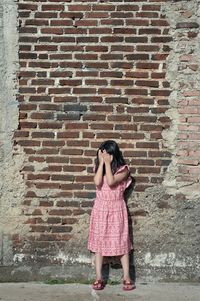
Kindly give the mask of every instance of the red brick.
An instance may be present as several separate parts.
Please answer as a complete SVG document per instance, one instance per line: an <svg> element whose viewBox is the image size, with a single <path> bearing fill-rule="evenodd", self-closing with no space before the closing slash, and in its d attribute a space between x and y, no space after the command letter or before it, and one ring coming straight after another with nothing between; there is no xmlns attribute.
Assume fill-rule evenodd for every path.
<svg viewBox="0 0 200 301"><path fill-rule="evenodd" d="M90 128L96 130L94 129L105 130L113 130L113 125L112 124L98 123L92 123L90 127Z"/></svg>
<svg viewBox="0 0 200 301"><path fill-rule="evenodd" d="M108 84L107 80L95 79L88 80L90 79L86 80L85 79L85 84L89 86L91 85L98 86L106 86Z"/></svg>
<svg viewBox="0 0 200 301"><path fill-rule="evenodd" d="M117 121L115 122L120 121L118 122L123 121L129 121L130 123L131 119L131 116L129 115L123 115L125 116L121 115L116 115L112 114L114 115L108 116L108 121Z"/></svg>
<svg viewBox="0 0 200 301"><path fill-rule="evenodd" d="M63 28L51 27L47 28L43 28L41 29L41 33L53 35L52 34L60 35L63 34Z"/></svg>
<svg viewBox="0 0 200 301"><path fill-rule="evenodd" d="M150 105L154 104L154 99L150 98L138 97L134 98L133 97L132 102L135 104L141 104Z"/></svg>
<svg viewBox="0 0 200 301"><path fill-rule="evenodd" d="M76 155L80 155L79 156L83 154L83 150L81 149L72 149L66 148L68 149L62 149L61 151L61 155L74 155L72 156Z"/></svg>
<svg viewBox="0 0 200 301"><path fill-rule="evenodd" d="M136 63L136 67L139 69L158 69L159 68L159 64L157 63Z"/></svg>
<svg viewBox="0 0 200 301"><path fill-rule="evenodd" d="M109 5L103 4L95 4L92 6L92 10L95 11L113 11L115 10L115 6L113 5L111 5L107 4Z"/></svg>
<svg viewBox="0 0 200 301"><path fill-rule="evenodd" d="M159 82L157 81L153 81L147 80L149 81L145 80L147 81L141 80L136 80L135 83L136 86L140 86L155 87L159 87Z"/></svg>
<svg viewBox="0 0 200 301"><path fill-rule="evenodd" d="M46 182L47 183L43 182L38 182L40 183L35 183L36 188L41 189L59 189L59 185L58 183Z"/></svg>
<svg viewBox="0 0 200 301"><path fill-rule="evenodd" d="M113 139L119 139L122 135L122 134L114 132L115 133L111 132L105 132L103 133L97 133L96 136L97 139L102 139L106 140Z"/></svg>
<svg viewBox="0 0 200 301"><path fill-rule="evenodd" d="M51 226L51 232L54 233L68 233L66 232L70 233L71 232L73 228L70 226L65 226L63 225L59 226L55 225L57 226Z"/></svg>
<svg viewBox="0 0 200 301"><path fill-rule="evenodd" d="M98 37L94 37L91 36L87 37L77 37L76 39L77 43L98 43L99 39Z"/></svg>
<svg viewBox="0 0 200 301"><path fill-rule="evenodd" d="M88 182L92 182L93 181L93 177L91 176L77 176L76 179L76 181L81 183L81 182L85 183Z"/></svg>
<svg viewBox="0 0 200 301"><path fill-rule="evenodd" d="M95 94L96 90L97 89L91 88L74 88L73 91L73 93L78 94Z"/></svg>
<svg viewBox="0 0 200 301"><path fill-rule="evenodd" d="M84 140L77 141L79 140L76 141L72 140L68 140L67 143L68 146L81 147L88 147L89 145L89 141L82 141Z"/></svg>
<svg viewBox="0 0 200 301"><path fill-rule="evenodd" d="M68 10L71 11L75 11L79 12L84 11L89 11L91 10L91 6L89 5L70 5L72 4L68 5Z"/></svg>
<svg viewBox="0 0 200 301"><path fill-rule="evenodd" d="M44 169L46 170L44 171L57 172L61 172L62 170L62 166L52 165L48 165L48 167Z"/></svg>
<svg viewBox="0 0 200 301"><path fill-rule="evenodd" d="M98 111L101 112L111 112L113 111L113 107L108 105L97 105L93 106L90 106L90 111L93 112L97 111L98 113Z"/></svg>
<svg viewBox="0 0 200 301"><path fill-rule="evenodd" d="M126 89L125 92L127 95L147 95L148 93L149 92L145 89Z"/></svg>
<svg viewBox="0 0 200 301"><path fill-rule="evenodd" d="M34 138L54 138L55 134L51 132L43 132L39 131L41 132L37 131L39 132L32 132L31 136Z"/></svg>
<svg viewBox="0 0 200 301"><path fill-rule="evenodd" d="M114 86L133 86L133 80L121 79L123 80L111 80L111 85Z"/></svg>
<svg viewBox="0 0 200 301"><path fill-rule="evenodd" d="M50 20L50 26L59 26L64 27L69 26L73 26L73 21L71 20L64 20L58 19L60 20Z"/></svg>
<svg viewBox="0 0 200 301"><path fill-rule="evenodd" d="M188 29L199 28L199 24L196 22L178 22L176 25L176 29L180 29L184 28L185 30L185 28Z"/></svg>
<svg viewBox="0 0 200 301"><path fill-rule="evenodd" d="M20 121L20 127L21 129L26 128L36 128L37 127L37 123L35 122L24 121Z"/></svg>
<svg viewBox="0 0 200 301"><path fill-rule="evenodd" d="M136 34L136 29L134 28L128 28L123 27L119 28L114 28L113 33L116 34L126 34L131 35Z"/></svg>
<svg viewBox="0 0 200 301"><path fill-rule="evenodd" d="M142 11L144 12L137 12L136 15L137 18L148 18L150 19L159 18L159 14L156 12L146 11Z"/></svg>
<svg viewBox="0 0 200 301"><path fill-rule="evenodd" d="M90 11L92 12L86 12L85 15L86 18L96 19L96 18L98 19L109 18L109 13L104 11L105 12L98 12L94 11L96 12Z"/></svg>
<svg viewBox="0 0 200 301"><path fill-rule="evenodd" d="M46 162L49 163L65 163L69 162L69 159L65 157L61 157L57 156L53 157L55 156L50 156L46 158Z"/></svg>
<svg viewBox="0 0 200 301"><path fill-rule="evenodd" d="M139 6L137 5L131 5L125 4L127 5L118 5L117 7L117 11L124 11L122 12L127 11L139 11Z"/></svg>
<svg viewBox="0 0 200 301"><path fill-rule="evenodd" d="M122 20L118 19L105 19L104 21L104 19L100 21L101 23L101 25L114 25L112 26L122 25L123 27L124 21L125 20L120 19Z"/></svg>
<svg viewBox="0 0 200 301"><path fill-rule="evenodd" d="M160 168L156 167L139 167L138 170L138 174L155 174L153 173L159 174L160 172Z"/></svg>
<svg viewBox="0 0 200 301"><path fill-rule="evenodd" d="M159 143L157 142L136 142L136 147L141 148L155 149L159 149Z"/></svg>
<svg viewBox="0 0 200 301"><path fill-rule="evenodd" d="M161 7L160 5L142 5L142 10L145 11L160 11Z"/></svg>
<svg viewBox="0 0 200 301"><path fill-rule="evenodd" d="M101 37L100 40L101 42L106 43L116 43L123 42L124 38L120 36L103 36L105 37Z"/></svg>
<svg viewBox="0 0 200 301"><path fill-rule="evenodd" d="M156 37L152 37L151 40L152 43L168 43L172 41L172 37L170 36L160 36Z"/></svg>
<svg viewBox="0 0 200 301"><path fill-rule="evenodd" d="M55 155L59 153L59 150L54 148L43 148L41 149L37 151L36 150L36 154L47 155Z"/></svg>
<svg viewBox="0 0 200 301"><path fill-rule="evenodd" d="M143 27L145 26L149 26L150 20L146 19L136 19L132 18L134 19L127 19L126 21L126 25L128 26L132 25L133 26L139 26Z"/></svg>
<svg viewBox="0 0 200 301"><path fill-rule="evenodd" d="M125 131L137 131L137 125L133 124L115 124L115 126L114 126L116 130Z"/></svg>
<svg viewBox="0 0 200 301"><path fill-rule="evenodd" d="M89 52L107 52L108 50L108 46L89 46L89 45L85 47L86 51Z"/></svg>
<svg viewBox="0 0 200 301"><path fill-rule="evenodd" d="M81 165L84 164L82 165L92 164L92 159L88 158L83 158L85 157L81 158L72 158L74 157L70 158L70 162L72 165L75 164Z"/></svg>
<svg viewBox="0 0 200 301"><path fill-rule="evenodd" d="M147 107L128 107L127 110L128 113L134 113L132 114L139 113L147 113L149 112L149 108ZM145 118L146 121L146 117L145 116L142 116L138 118ZM137 119L137 115L135 118L136 118L135 121L139 121ZM143 121L143 119L139 120L142 121Z"/></svg>
<svg viewBox="0 0 200 301"><path fill-rule="evenodd" d="M72 72L70 71L53 71L51 72L50 73L50 77L53 77L58 78L56 77L60 78L65 77L63 78L70 77L72 76Z"/></svg>
<svg viewBox="0 0 200 301"><path fill-rule="evenodd" d="M164 90L158 89L160 90L151 90L151 95L154 96L169 96L171 92L170 90Z"/></svg>
<svg viewBox="0 0 200 301"><path fill-rule="evenodd" d="M128 98L124 97L106 97L105 100L106 103L114 103L112 104L116 103L123 104L127 104L128 102Z"/></svg>
<svg viewBox="0 0 200 301"><path fill-rule="evenodd" d="M161 29L157 28L143 28L139 29L139 35L145 35L143 34L152 35L160 35L161 33Z"/></svg>
<svg viewBox="0 0 200 301"><path fill-rule="evenodd" d="M132 71L127 71L126 73L126 77L129 78L129 77L132 78L148 78L149 76L148 72L144 72L134 71L136 72Z"/></svg>
<svg viewBox="0 0 200 301"><path fill-rule="evenodd" d="M42 7L42 11L63 11L64 9L64 5L49 4L43 4Z"/></svg>
<svg viewBox="0 0 200 301"><path fill-rule="evenodd" d="M100 71L100 75L101 77L116 78L122 78L123 74L122 72L116 71L102 71L101 73Z"/></svg>
<svg viewBox="0 0 200 301"><path fill-rule="evenodd" d="M121 93L120 89L106 88L100 88L99 87L98 92L101 94L110 95L108 94L116 95L120 95Z"/></svg>
<svg viewBox="0 0 200 301"><path fill-rule="evenodd" d="M38 8L37 3L36 5L27 3L18 3L18 9L21 10L25 10L36 11Z"/></svg>

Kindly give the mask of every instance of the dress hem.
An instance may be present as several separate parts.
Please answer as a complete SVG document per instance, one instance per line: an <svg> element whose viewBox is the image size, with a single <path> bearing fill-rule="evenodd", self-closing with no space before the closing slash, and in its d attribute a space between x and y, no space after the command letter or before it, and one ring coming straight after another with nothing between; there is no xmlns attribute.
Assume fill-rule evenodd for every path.
<svg viewBox="0 0 200 301"><path fill-rule="evenodd" d="M127 254L129 254L131 250L135 249L132 247L128 248L130 249L123 251L125 252L116 252L111 254L110 252L109 254L107 253L100 252L97 250L95 250L91 248L88 248L88 250L94 253L98 253L97 252L103 256L111 257L116 256L121 256Z"/></svg>

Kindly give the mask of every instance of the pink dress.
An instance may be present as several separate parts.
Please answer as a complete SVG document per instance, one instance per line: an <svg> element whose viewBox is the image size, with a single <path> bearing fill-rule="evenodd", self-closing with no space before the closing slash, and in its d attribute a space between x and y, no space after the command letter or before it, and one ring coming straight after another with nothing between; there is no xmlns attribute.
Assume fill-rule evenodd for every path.
<svg viewBox="0 0 200 301"><path fill-rule="evenodd" d="M96 199L95 199L90 219L90 223L88 244L88 248L90 251L99 253L104 256L116 256L126 254L132 249L132 247L129 236L128 217L126 205L124 199L124 192L126 188L130 185L131 181L131 177L124 181L114 186L110 187L107 183L106 176L104 176L102 186L96 189L96 195ZM118 169L116 173L119 173L124 171L129 168L126 164Z"/></svg>

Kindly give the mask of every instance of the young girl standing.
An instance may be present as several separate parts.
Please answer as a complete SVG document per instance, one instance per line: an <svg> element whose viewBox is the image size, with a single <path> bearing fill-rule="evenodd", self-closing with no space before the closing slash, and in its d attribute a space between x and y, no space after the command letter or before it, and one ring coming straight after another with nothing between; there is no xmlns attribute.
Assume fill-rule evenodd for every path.
<svg viewBox="0 0 200 301"><path fill-rule="evenodd" d="M129 265L129 253L132 248L129 236L128 225L128 217L126 205L124 199L124 191L131 183L130 173L116 142L109 139L101 144L97 152L94 181L96 188L96 197L92 211L90 220L90 224L88 246L89 250L95 253L95 257L96 279L92 286L96 290L101 290L105 287L102 277L102 272L103 256L120 256L123 272L123 290L131 290L135 288L134 283L130 280Z"/></svg>

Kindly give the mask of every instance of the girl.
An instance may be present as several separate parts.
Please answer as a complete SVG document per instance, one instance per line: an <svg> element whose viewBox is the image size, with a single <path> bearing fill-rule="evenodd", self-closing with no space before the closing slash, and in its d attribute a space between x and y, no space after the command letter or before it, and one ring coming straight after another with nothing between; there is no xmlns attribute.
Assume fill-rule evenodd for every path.
<svg viewBox="0 0 200 301"><path fill-rule="evenodd" d="M136 287L130 278L129 267L129 252L132 248L128 232L128 218L126 206L123 195L126 188L130 185L131 181L130 173L116 142L109 139L101 144L97 152L94 181L96 188L96 197L92 211L90 220L90 224L88 246L89 250L95 253L96 280L93 284L93 289L98 290L103 289L105 285L102 278L102 272L103 256L120 256L123 272L123 290L131 290Z"/></svg>

